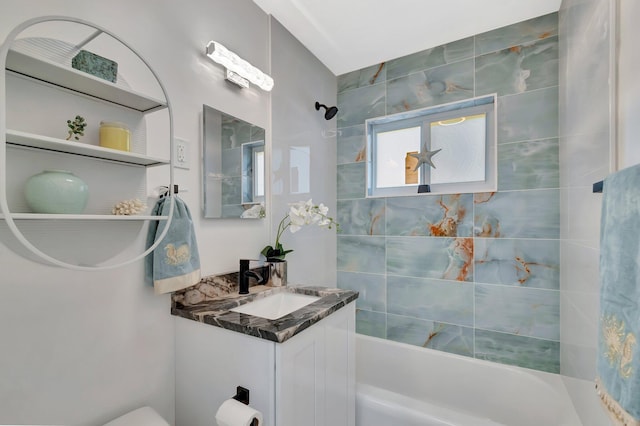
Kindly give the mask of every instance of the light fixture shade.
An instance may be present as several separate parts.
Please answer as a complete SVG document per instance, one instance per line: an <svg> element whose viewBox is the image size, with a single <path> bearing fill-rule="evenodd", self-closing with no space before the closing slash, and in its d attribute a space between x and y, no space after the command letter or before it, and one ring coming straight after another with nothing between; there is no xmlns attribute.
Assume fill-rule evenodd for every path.
<svg viewBox="0 0 640 426"><path fill-rule="evenodd" d="M206 47L206 53L209 58L225 67L226 69L256 85L266 91L271 91L274 85L274 81L271 77L249 63L219 43L211 40Z"/></svg>

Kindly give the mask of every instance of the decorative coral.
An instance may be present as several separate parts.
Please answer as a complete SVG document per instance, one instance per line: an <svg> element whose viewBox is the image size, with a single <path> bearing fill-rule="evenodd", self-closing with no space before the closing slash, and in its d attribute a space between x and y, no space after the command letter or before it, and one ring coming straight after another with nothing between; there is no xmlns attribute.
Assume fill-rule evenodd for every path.
<svg viewBox="0 0 640 426"><path fill-rule="evenodd" d="M138 199L133 199L131 200L125 200L120 202L116 204L112 210L112 214L117 215L136 215L141 213L146 210L147 207L145 203Z"/></svg>

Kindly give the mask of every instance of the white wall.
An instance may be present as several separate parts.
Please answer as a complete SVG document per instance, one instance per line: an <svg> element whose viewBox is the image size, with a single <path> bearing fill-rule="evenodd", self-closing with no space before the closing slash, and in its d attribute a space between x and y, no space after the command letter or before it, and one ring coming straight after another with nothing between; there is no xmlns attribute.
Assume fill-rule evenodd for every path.
<svg viewBox="0 0 640 426"><path fill-rule="evenodd" d="M272 231L274 241L279 222L288 210L288 203L313 199L314 203L323 203L329 207L329 216L336 217L336 117L329 121L324 120L324 109L315 111L315 101L331 106L337 104L337 78L276 20L271 18L272 73L276 83L272 96L272 122L273 130L272 171L271 175L273 208ZM285 249L294 249L293 253L288 254L288 280L294 284L336 287L336 229L330 230L307 226L293 235L286 230L281 240ZM292 183L291 152L298 147L308 148L310 153L308 174L309 192L295 193L296 185ZM298 170L299 175L304 175L304 171Z"/></svg>
<svg viewBox="0 0 640 426"><path fill-rule="evenodd" d="M592 184L603 179L612 171L613 158L610 154L615 143L612 139L612 128L615 124L615 80L612 72L615 55L612 45L615 14L611 8L614 0L563 0L559 15L560 67L560 144L561 231L561 373L577 410L585 426L599 426L608 424L604 412L600 409L593 383L595 379L599 312L599 238L602 195L592 193Z"/></svg>
<svg viewBox="0 0 640 426"><path fill-rule="evenodd" d="M640 38L640 27L637 23L637 18L640 14L640 3L636 1L619 1L618 26L619 36L618 69L618 163L620 168L626 167L640 163L640 119L640 82L637 77L640 70L640 51L636 43Z"/></svg>
<svg viewBox="0 0 640 426"><path fill-rule="evenodd" d="M60 424L89 425L100 424L128 410L148 403L170 422L174 421L174 323L169 311L169 296L154 296L151 289L144 286L142 261L123 269L97 273L73 272L45 266L18 257L0 241L0 424ZM176 135L191 142L191 170L176 170L176 182L190 191L181 195L190 207L195 221L204 275L236 269L238 257L255 257L270 238L267 220L249 222L205 220L201 218L200 193L201 112L203 103L264 127L270 134L269 109L270 95L255 88L240 91L223 81L223 70L203 57L204 45L211 39L218 40L260 68L269 71L268 17L249 0L192 0L185 2L166 0L113 0L106 2L75 0L4 0L0 6L0 40L19 23L32 17L44 15L68 15L85 19L111 30L139 51L156 71L167 89L173 105Z"/></svg>

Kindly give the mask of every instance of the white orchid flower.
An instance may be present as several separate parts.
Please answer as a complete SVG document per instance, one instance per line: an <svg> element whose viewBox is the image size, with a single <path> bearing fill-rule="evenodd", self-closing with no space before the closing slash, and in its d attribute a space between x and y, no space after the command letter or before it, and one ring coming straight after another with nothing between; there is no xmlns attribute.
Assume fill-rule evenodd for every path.
<svg viewBox="0 0 640 426"><path fill-rule="evenodd" d="M314 205L312 199L305 201L301 201L289 204L289 211L281 221L278 228L275 245L265 247L261 252L265 257L283 260L286 254L293 250L285 250L280 242L281 235L288 227L292 234L298 231L304 226L314 224L322 227L326 227L330 228L333 224L338 230L339 226L332 218L327 216L329 209L325 205L321 203L317 206Z"/></svg>

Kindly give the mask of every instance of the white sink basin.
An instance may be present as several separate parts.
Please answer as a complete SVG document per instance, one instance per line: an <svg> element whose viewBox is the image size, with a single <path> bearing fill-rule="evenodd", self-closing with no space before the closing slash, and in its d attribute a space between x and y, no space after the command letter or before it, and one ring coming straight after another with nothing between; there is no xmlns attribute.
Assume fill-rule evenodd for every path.
<svg viewBox="0 0 640 426"><path fill-rule="evenodd" d="M320 297L286 292L281 292L259 299L229 310L231 311L274 320L286 315L320 299Z"/></svg>

